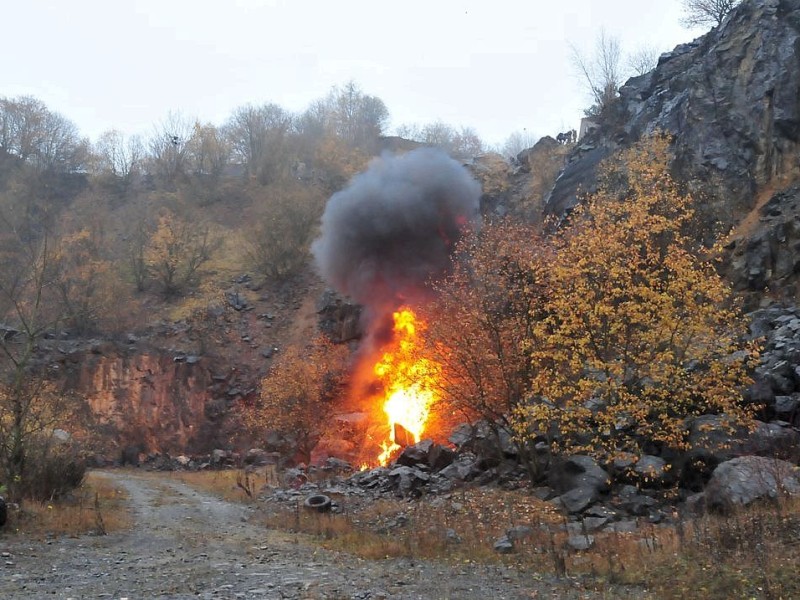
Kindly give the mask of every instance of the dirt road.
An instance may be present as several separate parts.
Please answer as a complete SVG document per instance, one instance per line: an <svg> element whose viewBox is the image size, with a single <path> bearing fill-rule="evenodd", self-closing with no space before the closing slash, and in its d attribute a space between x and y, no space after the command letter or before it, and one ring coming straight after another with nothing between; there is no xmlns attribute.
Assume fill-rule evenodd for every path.
<svg viewBox="0 0 800 600"><path fill-rule="evenodd" d="M470 599L590 598L595 597L566 583L520 574L506 567L457 566L400 559L369 561L325 551L294 536L270 530L247 522L254 509L210 497L168 477L141 476L131 472L108 472L104 474L129 492L135 526L127 533L37 542L0 534L0 599L74 598L145 599L155 598L248 599Z"/></svg>

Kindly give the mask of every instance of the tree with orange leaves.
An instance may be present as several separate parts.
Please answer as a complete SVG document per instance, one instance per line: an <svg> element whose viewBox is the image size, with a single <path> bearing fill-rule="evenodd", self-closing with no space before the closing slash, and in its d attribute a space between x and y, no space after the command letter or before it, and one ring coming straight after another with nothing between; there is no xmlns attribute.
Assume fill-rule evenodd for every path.
<svg viewBox="0 0 800 600"><path fill-rule="evenodd" d="M687 233L693 216L691 196L682 193L669 173L669 137L656 133L606 164L599 191L576 209L565 229L554 240L554 256L549 275L550 286L544 319L537 317L527 344L531 364L530 401L515 411L518 433L524 437L557 424L560 433L558 445L608 458L620 451L637 451L645 441L679 449L686 445L685 418L706 413L724 413L744 420L748 413L740 403L742 387L748 382L747 363L752 354L742 342L747 327L729 288Z"/></svg>
<svg viewBox="0 0 800 600"><path fill-rule="evenodd" d="M425 309L425 320L428 324L428 347L424 350L441 368L437 378L439 402L435 415L444 424L481 418L496 428L495 433L512 432L511 418L529 396L530 383L534 373L529 354L537 320L541 319L548 288L549 249L534 228L506 221L488 225L460 241L456 253L459 258L450 275L436 285L436 300ZM520 454L534 479L542 471L534 450L520 443Z"/></svg>
<svg viewBox="0 0 800 600"><path fill-rule="evenodd" d="M345 370L348 351L346 346L333 344L321 336L308 346L293 345L282 352L266 377L262 380L260 397L255 404L244 408L244 421L256 435L264 435L270 431L276 431L288 439L304 462L309 462L311 454L332 414L331 406Z"/></svg>

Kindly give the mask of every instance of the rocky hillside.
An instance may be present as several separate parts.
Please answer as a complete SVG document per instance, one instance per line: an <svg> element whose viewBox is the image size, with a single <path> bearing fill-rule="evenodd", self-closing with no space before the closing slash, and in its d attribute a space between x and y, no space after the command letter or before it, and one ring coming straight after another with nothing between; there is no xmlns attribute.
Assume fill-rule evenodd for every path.
<svg viewBox="0 0 800 600"><path fill-rule="evenodd" d="M630 80L621 88L619 100L601 115L598 128L578 142L546 202L545 214L561 216L577 203L581 194L592 190L598 163L618 148L628 146L646 134L660 129L674 135L674 168L680 180L687 181L698 202L698 211L705 219L708 233L721 234L740 224L729 245L733 259L729 260L730 275L739 289L756 291L780 287L793 291L797 260L786 255L796 256L799 237L795 232L797 188L790 186L797 179L800 134L800 0L750 0L739 5L721 25L700 38L661 56L655 70Z"/></svg>

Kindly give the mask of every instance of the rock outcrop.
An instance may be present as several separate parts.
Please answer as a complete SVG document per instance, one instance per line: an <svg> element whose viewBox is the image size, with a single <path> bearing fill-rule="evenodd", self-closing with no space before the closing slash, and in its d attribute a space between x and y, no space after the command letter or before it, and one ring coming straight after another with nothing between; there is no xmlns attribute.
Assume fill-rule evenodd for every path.
<svg viewBox="0 0 800 600"><path fill-rule="evenodd" d="M694 41L661 56L655 70L627 81L620 91L620 97L602 116L599 127L579 142L547 199L544 213L558 216L564 214L578 202L581 194L592 191L599 162L617 149L631 145L644 135L659 129L674 135L675 169L681 180L690 182L702 202L697 211L711 223L719 223L724 230L739 221L754 204L757 191L797 168L800 141L800 0L752 0L740 4L721 25Z"/></svg>
<svg viewBox="0 0 800 600"><path fill-rule="evenodd" d="M783 298L797 298L800 291L800 191L800 185L794 184L771 195L763 205L756 207L743 226L737 229L727 245L727 252L724 268L737 291L759 293L769 290L781 290Z"/></svg>
<svg viewBox="0 0 800 600"><path fill-rule="evenodd" d="M85 398L98 421L100 436L107 442L140 452L203 453L225 444L227 435L226 426L232 404L253 392L255 382L244 373L226 366L222 361L149 348L107 343L101 347L91 346L87 348L77 345L63 355L59 368L61 385Z"/></svg>

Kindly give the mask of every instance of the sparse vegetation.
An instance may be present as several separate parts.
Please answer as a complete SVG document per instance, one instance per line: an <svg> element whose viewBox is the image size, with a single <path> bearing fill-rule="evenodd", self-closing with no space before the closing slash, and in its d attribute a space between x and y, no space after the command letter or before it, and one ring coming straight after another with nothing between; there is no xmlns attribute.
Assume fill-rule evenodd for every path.
<svg viewBox="0 0 800 600"><path fill-rule="evenodd" d="M264 188L264 201L255 209L256 215L246 234L246 248L247 256L254 270L267 278L277 280L286 278L297 273L309 262L309 247L317 230L317 226L324 202L321 190L291 182Z"/></svg>
<svg viewBox="0 0 800 600"><path fill-rule="evenodd" d="M265 503L264 521L270 528L309 536L325 548L341 550L369 560L399 557L452 561L460 564L506 562L540 575L549 573L560 577L595 576L585 583L597 591L611 592L618 584L640 592L640 597L671 598L702 597L717 600L733 598L792 598L800 591L793 578L787 575L800 556L794 540L800 531L800 508L796 500L782 499L724 515L708 515L698 519L682 518L671 525L642 525L634 533L590 532L594 543L588 551L570 549L564 518L551 504L524 493L503 491L495 488L462 488L444 497L433 495L412 503L399 499L364 500L351 496L334 495L339 511L322 513L305 509L300 495L296 504L276 502ZM235 479L235 470L226 475L204 472L181 480L209 491L217 488L220 495L228 493L230 485L219 488L218 482ZM501 556L492 549L495 540L513 530L515 552ZM580 522L570 526L579 531Z"/></svg>
<svg viewBox="0 0 800 600"><path fill-rule="evenodd" d="M130 527L132 520L127 510L127 494L101 475L89 474L82 483L69 494L59 498L26 503L21 509L10 511L9 520L5 527L7 531L40 539L61 536L77 536L92 533L104 535L124 530Z"/></svg>
<svg viewBox="0 0 800 600"><path fill-rule="evenodd" d="M717 26L721 24L724 19L742 0L682 0L682 5L684 12L682 22L685 27L705 26Z"/></svg>
<svg viewBox="0 0 800 600"><path fill-rule="evenodd" d="M228 501L235 502L250 503L255 502L263 486L268 483L277 484L277 475L273 465L255 469L232 469L177 472L173 476L180 481Z"/></svg>

